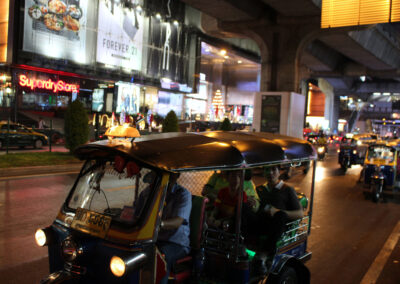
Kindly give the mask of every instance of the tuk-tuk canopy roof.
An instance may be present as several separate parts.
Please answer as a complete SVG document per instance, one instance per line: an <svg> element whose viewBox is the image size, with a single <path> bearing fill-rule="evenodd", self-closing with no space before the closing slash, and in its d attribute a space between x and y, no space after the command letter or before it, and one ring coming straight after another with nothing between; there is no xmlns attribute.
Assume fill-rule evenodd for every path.
<svg viewBox="0 0 400 284"><path fill-rule="evenodd" d="M379 135L380 134L370 133L363 133L359 134L355 134L351 137L356 140L362 139L367 140L375 140L380 138ZM375 137L377 138L374 138Z"/></svg>
<svg viewBox="0 0 400 284"><path fill-rule="evenodd" d="M81 159L92 159L104 157L109 155L125 155L149 165L155 167L170 171L184 171L193 170L245 168L271 164L297 162L316 158L315 150L309 142L291 137L268 133L221 131L212 131L197 133L167 133L146 135L135 139L132 143L125 140L104 140L79 146L75 151L75 155Z"/></svg>

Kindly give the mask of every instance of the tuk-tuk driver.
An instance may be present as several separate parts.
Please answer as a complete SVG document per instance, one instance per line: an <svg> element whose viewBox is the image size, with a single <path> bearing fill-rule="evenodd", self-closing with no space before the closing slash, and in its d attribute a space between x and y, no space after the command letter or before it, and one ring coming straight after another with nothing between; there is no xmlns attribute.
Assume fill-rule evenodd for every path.
<svg viewBox="0 0 400 284"><path fill-rule="evenodd" d="M160 283L168 283L168 278L171 267L177 260L187 255L190 251L190 243L189 236L190 232L189 221L192 204L192 197L189 191L176 182L180 175L179 173L172 173L170 179L161 220L161 224L160 231L158 236L157 245L159 249L165 256L167 264L167 275L162 279Z"/></svg>

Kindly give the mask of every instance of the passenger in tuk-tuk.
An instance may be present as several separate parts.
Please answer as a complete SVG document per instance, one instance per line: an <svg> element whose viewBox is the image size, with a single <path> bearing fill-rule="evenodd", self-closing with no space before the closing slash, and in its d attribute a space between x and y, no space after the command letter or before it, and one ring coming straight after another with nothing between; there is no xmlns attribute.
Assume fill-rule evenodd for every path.
<svg viewBox="0 0 400 284"><path fill-rule="evenodd" d="M177 183L180 173L171 173L161 220L160 231L158 235L157 244L158 249L164 254L167 265L167 273L160 283L164 284L168 283L168 278L171 267L177 260L189 254L190 250L190 238L189 240L190 229L189 222L192 204L192 198L191 194L188 190ZM153 171L144 176L144 182L150 183L154 182L155 176ZM139 204L143 197L148 193L145 189L140 195L138 200Z"/></svg>
<svg viewBox="0 0 400 284"><path fill-rule="evenodd" d="M243 209L243 221L244 231L250 235L264 235L268 238L263 242L261 250L265 253L267 258L273 258L276 252L276 244L284 231L286 223L291 220L295 220L303 217L303 212L302 207L298 200L295 190L280 179L280 171L279 166L273 166L265 168L265 174L264 172L267 182L258 193L260 200L260 206L259 211L255 214L244 206Z"/></svg>
<svg viewBox="0 0 400 284"><path fill-rule="evenodd" d="M207 182L202 191L202 195L208 197L210 201L210 206L213 206L221 189L229 187L229 183L227 179L227 172L214 172ZM243 189L247 196L248 202L252 208L252 210L256 212L258 209L260 204L259 202L259 198L256 191L254 182L251 180L252 176L252 171L248 168L245 173L243 185ZM242 174L239 171L238 174Z"/></svg>
<svg viewBox="0 0 400 284"><path fill-rule="evenodd" d="M217 197L214 203L214 209L210 213L208 217L207 223L211 226L220 227L225 221L231 223L235 214L239 196L240 190L240 176L242 173L242 171L228 171L226 174L226 178L228 182L228 186L220 189L218 193ZM248 202L247 194L243 191L243 204Z"/></svg>

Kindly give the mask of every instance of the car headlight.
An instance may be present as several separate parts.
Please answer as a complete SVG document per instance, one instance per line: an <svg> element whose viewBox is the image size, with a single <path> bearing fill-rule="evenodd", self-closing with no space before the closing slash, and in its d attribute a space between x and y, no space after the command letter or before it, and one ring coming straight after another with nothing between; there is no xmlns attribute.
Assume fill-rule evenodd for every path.
<svg viewBox="0 0 400 284"><path fill-rule="evenodd" d="M68 261L73 261L83 252L82 248L78 246L76 242L70 237L68 237L62 242L61 246L62 250L62 254L65 260Z"/></svg>
<svg viewBox="0 0 400 284"><path fill-rule="evenodd" d="M51 242L52 238L52 231L51 227L46 227L48 228L41 229L37 229L35 233L35 240L38 246L43 246L47 245Z"/></svg>

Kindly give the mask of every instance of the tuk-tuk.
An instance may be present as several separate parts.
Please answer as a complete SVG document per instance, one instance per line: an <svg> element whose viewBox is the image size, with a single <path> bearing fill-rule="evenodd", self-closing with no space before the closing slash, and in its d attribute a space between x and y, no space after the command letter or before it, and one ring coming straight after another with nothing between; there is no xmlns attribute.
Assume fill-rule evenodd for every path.
<svg viewBox="0 0 400 284"><path fill-rule="evenodd" d="M400 140L394 140L392 141L383 141L379 143L373 144L368 147L363 170L364 184L370 187L370 191L373 202L379 202L384 190L396 188L400 188L400 169L399 160Z"/></svg>
<svg viewBox="0 0 400 284"><path fill-rule="evenodd" d="M160 229L162 212L171 173L180 173L179 184L192 192L192 206L190 218L190 233L191 253L174 264L169 279L173 284L190 280L208 283L248 283L253 281L251 273L252 258L257 253L256 246L249 246L241 231L241 217L243 190L239 191L235 222L230 231L225 228L208 228L206 224L206 207L208 199L200 195L203 186L215 171L241 170L243 180L245 169L254 169L272 165L288 165L297 166L316 159L316 152L307 141L274 134L215 131L198 133L171 133L153 134L140 137L137 131L119 126L116 131L110 130L107 135L109 139L82 145L76 149L75 155L85 162L73 186L53 223L49 227L37 230L35 237L39 245L48 246L50 274L42 283L158 283L166 273L164 256L158 250L156 241ZM314 192L315 162L314 162L309 200L299 193L306 214L304 218L290 222L277 245L277 251L271 267L258 281L272 281L283 283L294 280L298 283L310 283L310 272L303 263L311 257L311 252L307 251L307 239L310 232ZM143 202L136 204L143 192L148 192Z"/></svg>
<svg viewBox="0 0 400 284"><path fill-rule="evenodd" d="M368 145L375 143L379 138L378 134L368 133L362 134L347 134L343 137L340 145L340 149L338 151L338 162L342 169L345 173L349 167L350 169L352 165L363 164L365 159L365 156Z"/></svg>

